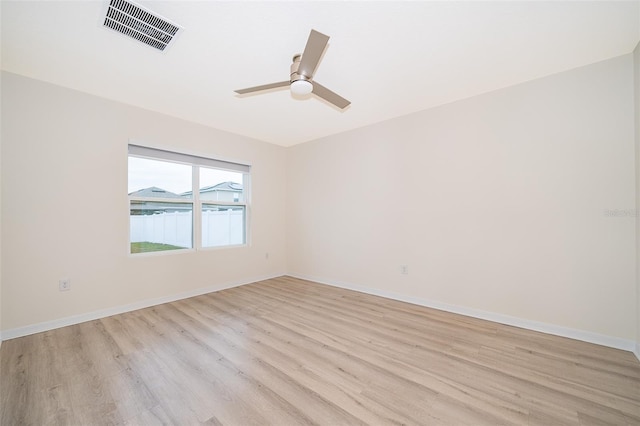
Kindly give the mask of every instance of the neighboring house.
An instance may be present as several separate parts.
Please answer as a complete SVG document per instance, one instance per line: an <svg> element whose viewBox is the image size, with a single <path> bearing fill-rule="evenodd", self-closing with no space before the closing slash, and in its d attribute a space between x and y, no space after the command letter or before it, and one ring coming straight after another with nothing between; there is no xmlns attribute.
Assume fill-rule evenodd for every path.
<svg viewBox="0 0 640 426"><path fill-rule="evenodd" d="M178 204L137 200L130 200L130 215L148 215L156 213L177 211L192 210L191 206L187 204L182 205ZM184 198L180 195L154 186L129 193L129 197L161 198L170 199L180 199Z"/></svg>
<svg viewBox="0 0 640 426"><path fill-rule="evenodd" d="M148 197L171 198L184 198L180 195L154 186L152 187L146 188L136 191L132 192L127 195L137 197Z"/></svg>
<svg viewBox="0 0 640 426"><path fill-rule="evenodd" d="M212 201L235 202L243 201L243 185L235 182L224 182L219 184L205 187L200 189L200 199L203 201ZM179 204L158 202L137 200L130 200L130 215L147 215L157 213L193 210L191 204ZM177 194L157 187L149 187L127 194L131 197L178 199L190 198L192 195L192 191L188 191L181 194Z"/></svg>
<svg viewBox="0 0 640 426"><path fill-rule="evenodd" d="M200 199L204 201L215 201L238 202L243 200L243 185L238 183L228 181L216 185L204 187L200 189ZM192 194L192 190L181 194L184 197L190 197Z"/></svg>

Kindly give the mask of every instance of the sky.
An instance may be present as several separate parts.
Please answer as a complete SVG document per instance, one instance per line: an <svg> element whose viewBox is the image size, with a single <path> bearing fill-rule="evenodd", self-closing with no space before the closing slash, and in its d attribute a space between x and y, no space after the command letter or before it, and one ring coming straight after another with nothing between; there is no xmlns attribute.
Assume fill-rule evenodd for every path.
<svg viewBox="0 0 640 426"><path fill-rule="evenodd" d="M189 165L147 159L129 156L129 161L128 184L128 193L154 186L158 187L177 194L192 190L191 178L192 176L192 167ZM200 188L228 181L239 183L243 183L243 177L242 173L226 171L200 167Z"/></svg>

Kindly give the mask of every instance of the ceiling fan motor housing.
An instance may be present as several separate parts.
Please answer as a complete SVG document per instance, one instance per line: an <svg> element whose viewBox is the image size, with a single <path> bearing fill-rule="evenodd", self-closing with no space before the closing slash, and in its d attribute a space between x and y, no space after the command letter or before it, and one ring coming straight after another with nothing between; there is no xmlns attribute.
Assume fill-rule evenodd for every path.
<svg viewBox="0 0 640 426"><path fill-rule="evenodd" d="M293 62L290 68L290 82L292 83L299 80L309 81L312 79L311 78L302 74L299 74L298 71L301 59L301 54L296 54L293 58Z"/></svg>
<svg viewBox="0 0 640 426"><path fill-rule="evenodd" d="M311 78L304 75L298 73L301 59L301 55L298 54L293 57L293 62L290 69L291 70L290 77L290 90L294 95L303 96L309 95L313 90L313 86L311 82Z"/></svg>

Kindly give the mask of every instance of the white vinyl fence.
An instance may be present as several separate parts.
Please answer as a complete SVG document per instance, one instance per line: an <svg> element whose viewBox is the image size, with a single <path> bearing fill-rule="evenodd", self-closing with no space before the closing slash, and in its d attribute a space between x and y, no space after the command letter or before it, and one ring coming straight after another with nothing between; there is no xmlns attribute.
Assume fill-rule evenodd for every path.
<svg viewBox="0 0 640 426"><path fill-rule="evenodd" d="M180 247L192 248L192 212L171 212L149 215L130 215L130 242L146 242L168 244ZM202 247L209 247L242 244L244 243L244 212L239 210L213 211L205 210L202 214Z"/></svg>

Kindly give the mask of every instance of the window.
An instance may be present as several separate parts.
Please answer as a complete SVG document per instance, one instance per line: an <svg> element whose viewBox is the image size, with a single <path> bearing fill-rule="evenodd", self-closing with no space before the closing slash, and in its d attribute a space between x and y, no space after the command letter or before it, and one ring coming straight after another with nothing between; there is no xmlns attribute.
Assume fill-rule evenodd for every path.
<svg viewBox="0 0 640 426"><path fill-rule="evenodd" d="M128 190L130 214L130 253L138 253L244 245L247 240L248 187L250 174L250 166L133 145L129 145L128 170Z"/></svg>

